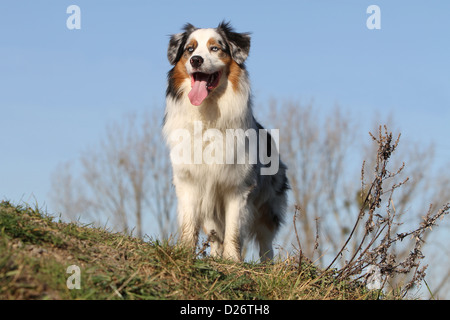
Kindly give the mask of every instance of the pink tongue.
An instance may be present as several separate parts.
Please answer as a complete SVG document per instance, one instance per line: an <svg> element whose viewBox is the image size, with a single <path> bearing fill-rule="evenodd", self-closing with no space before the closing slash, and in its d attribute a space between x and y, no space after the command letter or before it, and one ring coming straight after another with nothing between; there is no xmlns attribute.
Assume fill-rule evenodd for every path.
<svg viewBox="0 0 450 320"><path fill-rule="evenodd" d="M208 91L206 87L208 76L203 76L197 75L195 79L192 82L192 88L188 95L189 98L192 104L196 106L199 106L208 95Z"/></svg>

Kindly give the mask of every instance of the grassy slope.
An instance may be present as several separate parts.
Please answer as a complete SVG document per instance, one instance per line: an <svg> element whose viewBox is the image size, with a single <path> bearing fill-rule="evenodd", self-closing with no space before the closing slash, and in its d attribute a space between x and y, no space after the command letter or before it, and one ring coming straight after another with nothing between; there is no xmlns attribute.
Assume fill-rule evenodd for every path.
<svg viewBox="0 0 450 320"><path fill-rule="evenodd" d="M112 233L102 229L58 222L53 218L41 213L38 209L12 205L7 202L0 202L0 299L366 299L371 298L372 293L344 282L336 283L331 276L320 276L313 265L304 265L300 274L294 261L279 261L269 265L250 263L236 263L204 257L200 258L177 246L157 241L144 241L119 233ZM65 273L69 265L78 265L81 271L81 289L68 290L66 282L71 274Z"/></svg>

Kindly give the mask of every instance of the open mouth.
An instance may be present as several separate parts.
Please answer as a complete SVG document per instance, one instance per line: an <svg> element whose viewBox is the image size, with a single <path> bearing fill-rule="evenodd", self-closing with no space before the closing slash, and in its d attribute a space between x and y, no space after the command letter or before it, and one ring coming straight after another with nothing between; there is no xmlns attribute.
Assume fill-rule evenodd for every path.
<svg viewBox="0 0 450 320"><path fill-rule="evenodd" d="M196 72L191 75L191 86L192 88L188 95L190 100L193 105L198 106L201 104L211 91L215 89L218 86L222 72L223 71L219 71L211 74L208 74L200 72Z"/></svg>

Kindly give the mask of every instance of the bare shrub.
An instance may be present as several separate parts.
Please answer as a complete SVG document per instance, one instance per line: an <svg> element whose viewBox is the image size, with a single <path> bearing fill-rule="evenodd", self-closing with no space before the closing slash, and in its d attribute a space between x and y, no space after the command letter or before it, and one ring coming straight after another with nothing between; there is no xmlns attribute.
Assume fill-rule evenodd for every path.
<svg viewBox="0 0 450 320"><path fill-rule="evenodd" d="M450 212L450 203L448 203L435 213L433 213L431 204L420 225L413 230L400 233L394 232L400 224L394 204L394 192L408 182L408 178L398 183L391 184L386 190L386 182L395 178L403 171L405 163L394 171L390 171L388 165L390 158L399 145L400 135L394 140L391 132L379 126L378 136L370 135L378 147L373 174L374 178L368 185L365 180L365 162L361 171L361 205L359 213L353 227L341 248L324 271L324 275L331 272L335 275L336 281L345 280L357 281L363 278L367 279L373 275L375 269L379 274L379 285L376 289L382 289L386 283L391 283L391 291L396 295L404 297L412 287L420 285L426 274L427 265L421 267L421 261L424 257L422 250L425 236L433 227L437 225L437 221ZM357 246L350 258L344 262L342 267L336 269L332 268L338 260L342 260L344 251L348 249L349 244L354 237L358 230L362 230L362 237L357 238ZM411 249L407 255L400 257L395 246L405 239L411 241ZM391 280L397 279L398 275L409 275L408 280L397 287L392 286ZM300 249L299 268L301 268L301 262L303 254L296 230L297 241ZM384 213L382 209L382 203L386 203ZM296 206L296 212L302 209Z"/></svg>
<svg viewBox="0 0 450 320"><path fill-rule="evenodd" d="M271 125L280 129L280 153L288 167L288 177L292 187L290 203L296 228L293 223L287 225L280 238L282 248L294 247L294 251L300 251L299 242L304 257L326 269L339 251L339 258L334 261L333 268L341 269L345 267L347 261L355 261L366 247L361 248L361 239L367 245L370 237L377 229L377 225L381 220L379 211L383 209L389 210L395 221L384 229L388 228L391 235L401 234L416 229L415 225L419 224L430 210L429 214L433 216L450 201L449 175L447 170L438 170L433 146L416 143L402 137L402 144L396 144L397 134L391 143L397 155L386 162L389 177L383 180L378 206L374 207L377 194L374 183L383 168L382 163L379 157L379 126L374 127L376 134L369 140L359 133L358 123L354 122L351 115L338 106L331 112L324 113L312 103L304 105L294 101L281 102L273 101L270 107ZM443 226L434 232L424 232L421 236L423 241L421 252L426 252L426 263L434 263L426 282L433 282L432 292L444 288L450 276L448 265L441 259L430 261L436 257L441 256L440 252L447 249L438 247L448 225L445 220ZM397 241L390 246L390 253L395 255L400 262L406 260L414 250L415 243L408 241ZM411 280L411 273L398 273L389 279L389 287L399 287ZM369 223L360 221L355 229L355 221L362 219L361 214L370 218ZM372 244L373 248L381 243L382 236ZM367 235L365 225L372 227L373 231ZM395 128L392 116L389 120L390 126ZM395 197L389 195L395 191ZM345 243L345 249L341 250Z"/></svg>

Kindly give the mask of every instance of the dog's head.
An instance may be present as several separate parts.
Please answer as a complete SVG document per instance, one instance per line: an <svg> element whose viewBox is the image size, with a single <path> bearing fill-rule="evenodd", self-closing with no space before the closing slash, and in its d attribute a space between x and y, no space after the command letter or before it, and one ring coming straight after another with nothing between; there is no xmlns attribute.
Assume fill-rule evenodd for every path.
<svg viewBox="0 0 450 320"><path fill-rule="evenodd" d="M216 29L199 29L190 24L186 24L184 28L184 32L172 35L170 41L167 55L170 63L175 66L171 75L175 91L179 91L185 81L190 81L191 89L188 96L192 104L198 106L214 91L218 88L227 84L226 78L231 81L235 90L238 88L239 74L244 67L244 63L249 54L250 44L250 37L248 33L236 33L229 23L222 22Z"/></svg>

